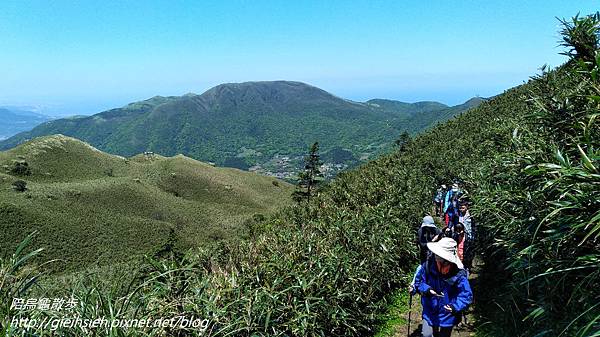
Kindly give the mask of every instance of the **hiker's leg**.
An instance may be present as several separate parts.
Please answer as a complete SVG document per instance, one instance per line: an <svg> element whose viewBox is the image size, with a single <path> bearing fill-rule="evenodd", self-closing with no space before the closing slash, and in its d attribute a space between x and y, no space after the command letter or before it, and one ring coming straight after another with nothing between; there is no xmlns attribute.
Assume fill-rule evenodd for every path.
<svg viewBox="0 0 600 337"><path fill-rule="evenodd" d="M422 321L422 336L425 337L433 337L433 329L424 318Z"/></svg>
<svg viewBox="0 0 600 337"><path fill-rule="evenodd" d="M450 337L452 332L453 327L441 327L435 336L436 337Z"/></svg>
<svg viewBox="0 0 600 337"><path fill-rule="evenodd" d="M465 256L465 260L463 264L464 264L465 268L471 269L472 267L472 243L470 240L466 242L466 247L464 255Z"/></svg>

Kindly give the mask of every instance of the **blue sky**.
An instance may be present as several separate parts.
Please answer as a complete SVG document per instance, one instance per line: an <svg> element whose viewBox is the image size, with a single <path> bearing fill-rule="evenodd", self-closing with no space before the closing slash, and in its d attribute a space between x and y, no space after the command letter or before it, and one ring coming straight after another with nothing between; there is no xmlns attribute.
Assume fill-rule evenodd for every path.
<svg viewBox="0 0 600 337"><path fill-rule="evenodd" d="M0 5L0 105L37 105L54 114L90 114L156 95L180 95L190 92L200 93L219 83L279 79L303 81L349 99L391 98L405 101L434 100L456 105L475 95L486 96L497 94L528 79L542 64L559 65L564 61L558 46L558 22L555 17L570 17L577 13L588 14L596 10L594 1L262 1L23 1L3 0Z"/></svg>

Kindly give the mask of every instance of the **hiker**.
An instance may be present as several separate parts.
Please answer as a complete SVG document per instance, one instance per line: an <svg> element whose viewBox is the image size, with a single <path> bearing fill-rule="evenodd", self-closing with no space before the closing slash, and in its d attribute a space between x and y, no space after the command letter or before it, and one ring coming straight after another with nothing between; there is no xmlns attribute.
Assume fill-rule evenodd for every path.
<svg viewBox="0 0 600 337"><path fill-rule="evenodd" d="M445 224L451 228L455 226L459 221L460 216L459 211L459 204L458 197L455 195L452 199L449 205L446 210L445 217Z"/></svg>
<svg viewBox="0 0 600 337"><path fill-rule="evenodd" d="M437 236L432 239L432 242L437 242L444 238L450 238L457 242L457 254L464 266L463 260L466 244L466 240L464 228L463 224L459 222L458 224L451 228L446 225Z"/></svg>
<svg viewBox="0 0 600 337"><path fill-rule="evenodd" d="M460 261L464 263L465 242L466 240L464 227L463 223L458 222L458 224L454 226L452 233L452 238L456 241L457 245L457 256L459 257Z"/></svg>
<svg viewBox="0 0 600 337"><path fill-rule="evenodd" d="M445 184L442 184L437 190L435 194L433 202L435 210L435 215L439 217L443 214L443 206L444 198L447 188Z"/></svg>
<svg viewBox="0 0 600 337"><path fill-rule="evenodd" d="M427 243L432 241L440 232L439 228L435 224L434 220L432 216L425 216L422 221L422 223L418 231L418 242L420 253L420 263L424 263L427 258L428 252Z"/></svg>
<svg viewBox="0 0 600 337"><path fill-rule="evenodd" d="M424 337L450 337L453 327L460 322L462 313L472 303L473 295L463 265L457 254L457 242L450 238L443 238L439 241L427 243L428 247L432 253L418 272L415 279L415 287L421 298L423 309L422 314L423 320L422 333Z"/></svg>
<svg viewBox="0 0 600 337"><path fill-rule="evenodd" d="M430 241L432 242L436 242L440 241L443 237L452 238L453 236L452 230L450 227L446 226L444 226L440 232Z"/></svg>
<svg viewBox="0 0 600 337"><path fill-rule="evenodd" d="M444 204L443 213L445 214L452 201L454 197L459 197L461 193L459 187L457 183L453 183L451 189L446 192L444 200Z"/></svg>
<svg viewBox="0 0 600 337"><path fill-rule="evenodd" d="M474 257L475 231L472 220L469 210L469 205L467 201L462 201L459 210L459 220L464 226L466 246L464 263L466 268L470 270L472 267L472 261Z"/></svg>

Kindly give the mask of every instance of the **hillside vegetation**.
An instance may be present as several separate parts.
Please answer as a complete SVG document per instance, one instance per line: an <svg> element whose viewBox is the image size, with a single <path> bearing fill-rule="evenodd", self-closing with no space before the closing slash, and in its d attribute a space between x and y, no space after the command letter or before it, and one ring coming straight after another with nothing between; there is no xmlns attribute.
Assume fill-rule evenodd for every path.
<svg viewBox="0 0 600 337"><path fill-rule="evenodd" d="M432 193L440 182L461 178L475 207L473 211L479 228L479 251L483 264L475 297L480 336L597 336L600 329L599 283L600 257L600 179L599 126L597 120L600 103L600 63L598 39L600 17L596 15L565 22L564 43L569 49L570 61L498 96L408 142L399 150L339 176L308 203L291 207L265 222L256 222L254 239L214 250L202 249L182 254L175 251L127 273L134 276L132 284L112 282L109 288L100 280L83 276L71 281L71 292L85 303L75 311L83 317L119 315L151 318L183 315L207 318L211 322L207 331L158 329L119 330L103 329L100 334L115 336L132 335L292 336L363 336L372 334L389 292L407 284L417 260L414 238L422 215L431 209ZM81 335L85 332L65 329L60 333ZM3 262L4 268L10 267L13 260Z"/></svg>
<svg viewBox="0 0 600 337"><path fill-rule="evenodd" d="M217 168L180 155L169 158L153 155L139 155L129 159L104 153L76 139L58 135L38 138L6 152L0 152L0 219L3 235L0 250L3 255L13 251L25 233L37 231L39 244L45 247L43 258L62 260L51 266L57 270L75 269L96 264L104 264L127 260L158 250L170 240L174 240L182 249L247 234L247 228L242 224L256 214L266 214L290 200L292 186L283 182L234 169ZM10 187L15 180L25 180L27 190L20 193ZM26 163L29 171L24 173L14 169L21 163Z"/></svg>
<svg viewBox="0 0 600 337"><path fill-rule="evenodd" d="M431 102L406 103L386 100L376 100L363 103L342 99L320 89L303 83L286 81L221 84L200 95L190 94L179 97L156 97L86 117L54 120L0 143L0 149L9 149L26 140L45 135L62 134L83 140L103 151L128 157L148 150L168 156L181 153L197 160L213 162L220 166L234 167L246 170L253 166L253 170L290 179L302 165L302 157L311 143L319 141L323 154L334 164L355 166L362 160L374 157L392 148L394 140L404 131L416 133L439 121L444 121L472 106L459 105L451 108L439 103ZM344 150L345 156L330 154ZM340 166L331 170L338 170L346 167Z"/></svg>

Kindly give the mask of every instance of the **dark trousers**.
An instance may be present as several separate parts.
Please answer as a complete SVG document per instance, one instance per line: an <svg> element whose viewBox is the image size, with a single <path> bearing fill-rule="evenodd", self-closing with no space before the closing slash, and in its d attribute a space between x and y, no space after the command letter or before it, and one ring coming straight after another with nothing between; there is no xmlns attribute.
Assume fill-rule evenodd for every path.
<svg viewBox="0 0 600 337"><path fill-rule="evenodd" d="M423 320L422 325L422 336L425 337L450 337L452 332L453 327L431 327L426 320Z"/></svg>
<svg viewBox="0 0 600 337"><path fill-rule="evenodd" d="M434 326L433 330L434 330L433 336L436 337L450 337L453 329L452 327L438 327L436 332L436 328Z"/></svg>

